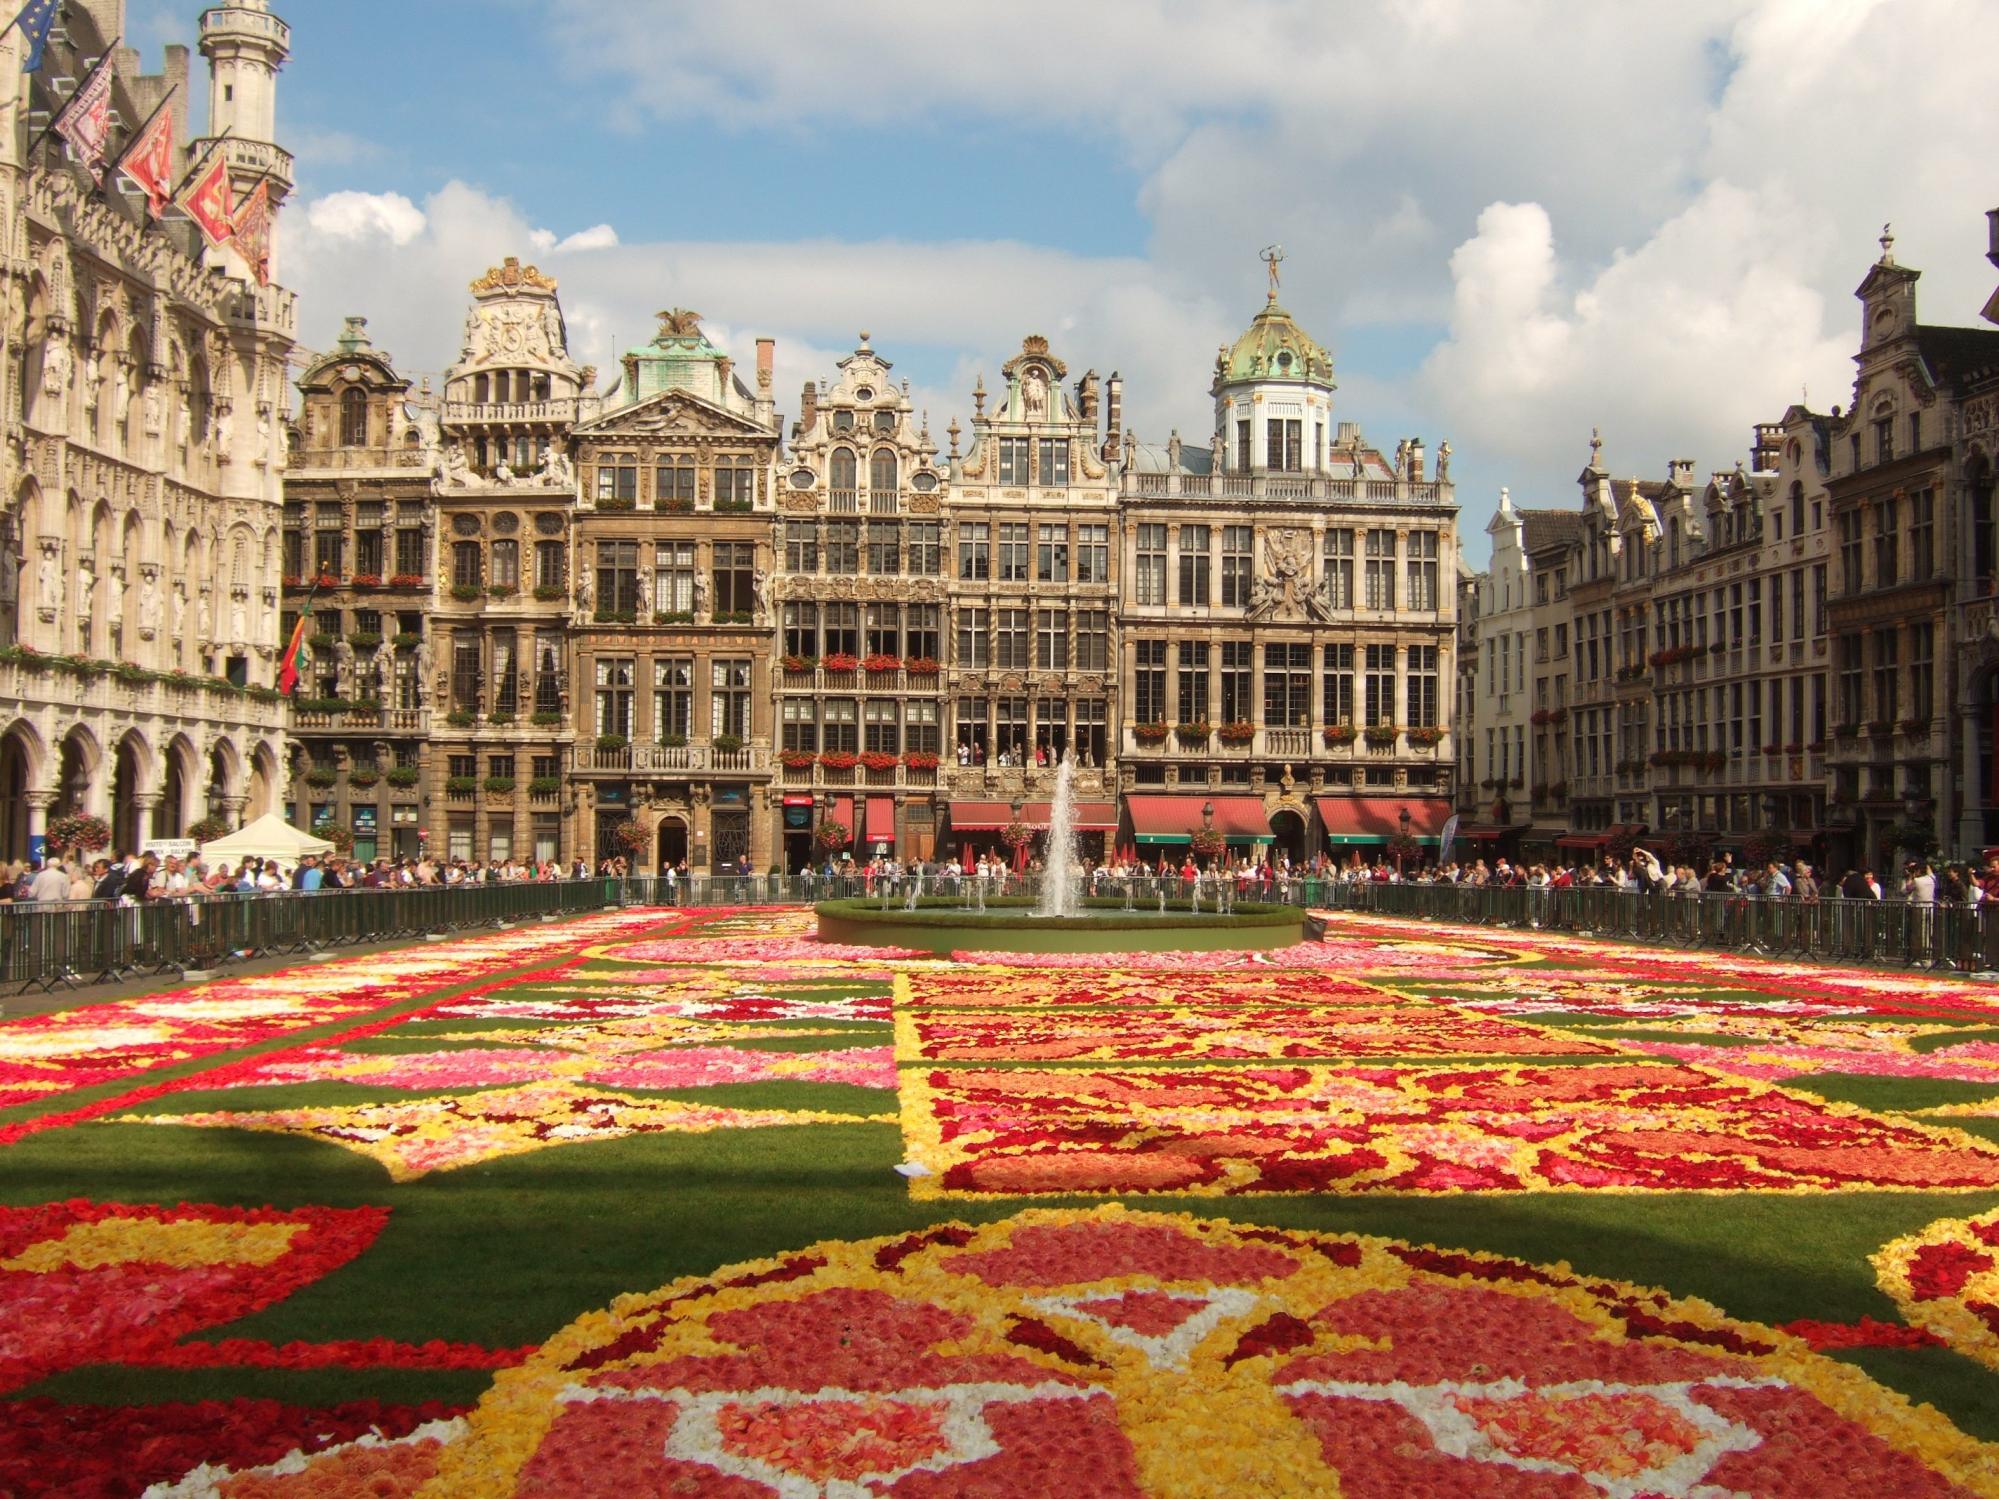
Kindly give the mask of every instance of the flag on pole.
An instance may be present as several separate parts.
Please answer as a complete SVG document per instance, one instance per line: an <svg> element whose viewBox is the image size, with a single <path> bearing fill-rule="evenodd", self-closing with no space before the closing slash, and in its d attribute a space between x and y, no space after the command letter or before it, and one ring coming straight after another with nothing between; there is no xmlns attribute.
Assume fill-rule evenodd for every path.
<svg viewBox="0 0 1999 1499"><path fill-rule="evenodd" d="M268 285L270 281L270 261L273 223L269 203L267 182L259 181L254 190L232 219L232 238L259 285Z"/></svg>
<svg viewBox="0 0 1999 1499"><path fill-rule="evenodd" d="M174 200L174 205L196 222L210 243L217 245L228 243L233 233L233 200L227 162L218 142L204 165L196 169Z"/></svg>
<svg viewBox="0 0 1999 1499"><path fill-rule="evenodd" d="M94 68L52 121L49 130L62 138L76 158L94 180L102 182L111 126L111 88L113 73L110 64L116 45L115 40L106 50Z"/></svg>
<svg viewBox="0 0 1999 1499"><path fill-rule="evenodd" d="M311 618L311 608L309 600L294 628L281 660L276 686L279 693L285 696L293 696L311 660L306 637Z"/></svg>
<svg viewBox="0 0 1999 1499"><path fill-rule="evenodd" d="M26 0L7 29L19 27L27 43L21 71L25 73L33 73L40 67L48 36L59 9L60 0Z"/></svg>
<svg viewBox="0 0 1999 1499"><path fill-rule="evenodd" d="M113 169L132 179L146 193L149 216L159 218L172 198L173 178L173 119L169 108L173 92L170 88L168 95L127 143Z"/></svg>

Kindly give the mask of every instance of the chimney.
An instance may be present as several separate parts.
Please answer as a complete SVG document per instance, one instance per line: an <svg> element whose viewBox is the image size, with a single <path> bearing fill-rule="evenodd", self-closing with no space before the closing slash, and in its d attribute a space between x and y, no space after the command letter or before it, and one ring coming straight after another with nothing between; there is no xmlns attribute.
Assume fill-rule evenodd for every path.
<svg viewBox="0 0 1999 1499"><path fill-rule="evenodd" d="M1105 384L1105 407L1106 437L1101 451L1106 458L1114 458L1121 449L1122 417L1122 385L1121 374L1115 369Z"/></svg>
<svg viewBox="0 0 1999 1499"><path fill-rule="evenodd" d="M1694 463L1691 459L1680 458L1671 460L1669 464L1669 476L1672 482L1683 487L1691 487Z"/></svg>
<svg viewBox="0 0 1999 1499"><path fill-rule="evenodd" d="M1091 368L1079 381L1077 386L1079 414L1082 420L1089 422L1094 429L1097 416L1098 398L1095 371Z"/></svg>
<svg viewBox="0 0 1999 1499"><path fill-rule="evenodd" d="M761 393L768 394L772 387L774 364L775 339L770 337L758 337L756 341L756 356L757 388Z"/></svg>
<svg viewBox="0 0 1999 1499"><path fill-rule="evenodd" d="M816 422L817 400L817 389L815 383L808 378L803 384L799 422L800 431L808 440Z"/></svg>
<svg viewBox="0 0 1999 1499"><path fill-rule="evenodd" d="M1988 247L1987 258L1995 267L1999 267L1999 208L1987 211L1988 227Z"/></svg>
<svg viewBox="0 0 1999 1499"><path fill-rule="evenodd" d="M1425 452L1420 438L1411 438L1409 449L1409 479L1413 482L1424 482Z"/></svg>

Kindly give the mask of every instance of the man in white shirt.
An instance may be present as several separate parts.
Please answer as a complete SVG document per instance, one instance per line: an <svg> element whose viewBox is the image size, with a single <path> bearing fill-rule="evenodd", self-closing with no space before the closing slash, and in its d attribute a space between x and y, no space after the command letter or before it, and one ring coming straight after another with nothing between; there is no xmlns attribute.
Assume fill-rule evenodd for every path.
<svg viewBox="0 0 1999 1499"><path fill-rule="evenodd" d="M34 902L61 901L68 898L71 883L70 874L59 859L48 859L31 882L29 889L29 899Z"/></svg>

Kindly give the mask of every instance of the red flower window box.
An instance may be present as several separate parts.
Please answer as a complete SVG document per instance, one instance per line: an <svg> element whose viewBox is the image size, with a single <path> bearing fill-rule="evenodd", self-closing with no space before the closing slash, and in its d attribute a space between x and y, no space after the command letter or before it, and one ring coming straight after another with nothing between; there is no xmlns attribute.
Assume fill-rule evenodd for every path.
<svg viewBox="0 0 1999 1499"><path fill-rule="evenodd" d="M904 662L905 670L914 675L934 675L938 672L940 663L936 658L926 657L913 657Z"/></svg>
<svg viewBox="0 0 1999 1499"><path fill-rule="evenodd" d="M851 752L836 751L823 753L820 757L820 763L830 770L852 770L859 762L859 757Z"/></svg>
<svg viewBox="0 0 1999 1499"><path fill-rule="evenodd" d="M861 664L864 670L871 674L893 674L901 669L901 659L893 654L877 653L866 657Z"/></svg>
<svg viewBox="0 0 1999 1499"><path fill-rule="evenodd" d="M923 752L911 752L904 755L903 762L908 768L918 770L935 770L939 764L939 756L933 753Z"/></svg>
<svg viewBox="0 0 1999 1499"><path fill-rule="evenodd" d="M856 656L843 652L826 655L822 659L821 664L826 671L838 673L851 673L861 664Z"/></svg>
<svg viewBox="0 0 1999 1499"><path fill-rule="evenodd" d="M860 755L860 763L870 772L885 772L893 770L898 763L899 757L892 753L877 751L868 751Z"/></svg>

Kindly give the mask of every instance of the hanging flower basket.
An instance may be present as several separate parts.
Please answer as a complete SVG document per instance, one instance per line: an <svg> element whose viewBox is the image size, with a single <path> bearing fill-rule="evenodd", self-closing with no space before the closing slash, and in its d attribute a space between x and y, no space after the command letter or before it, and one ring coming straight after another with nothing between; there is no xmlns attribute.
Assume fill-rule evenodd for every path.
<svg viewBox="0 0 1999 1499"><path fill-rule="evenodd" d="M109 845L111 841L111 829L103 818L90 814L67 814L51 820L46 836L50 850L57 851L93 852Z"/></svg>
<svg viewBox="0 0 1999 1499"><path fill-rule="evenodd" d="M186 830L186 836L195 841L197 845L218 839L226 835L232 830L228 822L222 817L209 816L198 820Z"/></svg>
<svg viewBox="0 0 1999 1499"><path fill-rule="evenodd" d="M1003 829L1000 835L1001 841L1010 848L1017 851L1032 844L1036 836L1036 830L1020 820L1014 820Z"/></svg>
<svg viewBox="0 0 1999 1499"><path fill-rule="evenodd" d="M1190 849L1196 856L1206 858L1218 857L1226 853L1227 845L1226 836L1222 831L1211 826L1204 826L1192 830L1189 839Z"/></svg>
<svg viewBox="0 0 1999 1499"><path fill-rule="evenodd" d="M616 825L612 831L612 841L619 850L628 853L637 853L647 848L650 842L650 835L642 823L634 819L629 819Z"/></svg>
<svg viewBox="0 0 1999 1499"><path fill-rule="evenodd" d="M332 844L337 851L344 854L351 850L354 842L354 833L346 825L330 822L316 823L311 830L314 836L321 838Z"/></svg>
<svg viewBox="0 0 1999 1499"><path fill-rule="evenodd" d="M834 819L829 819L821 822L815 830L814 841L821 849L832 850L846 847L851 841L852 836L851 829L844 823Z"/></svg>

